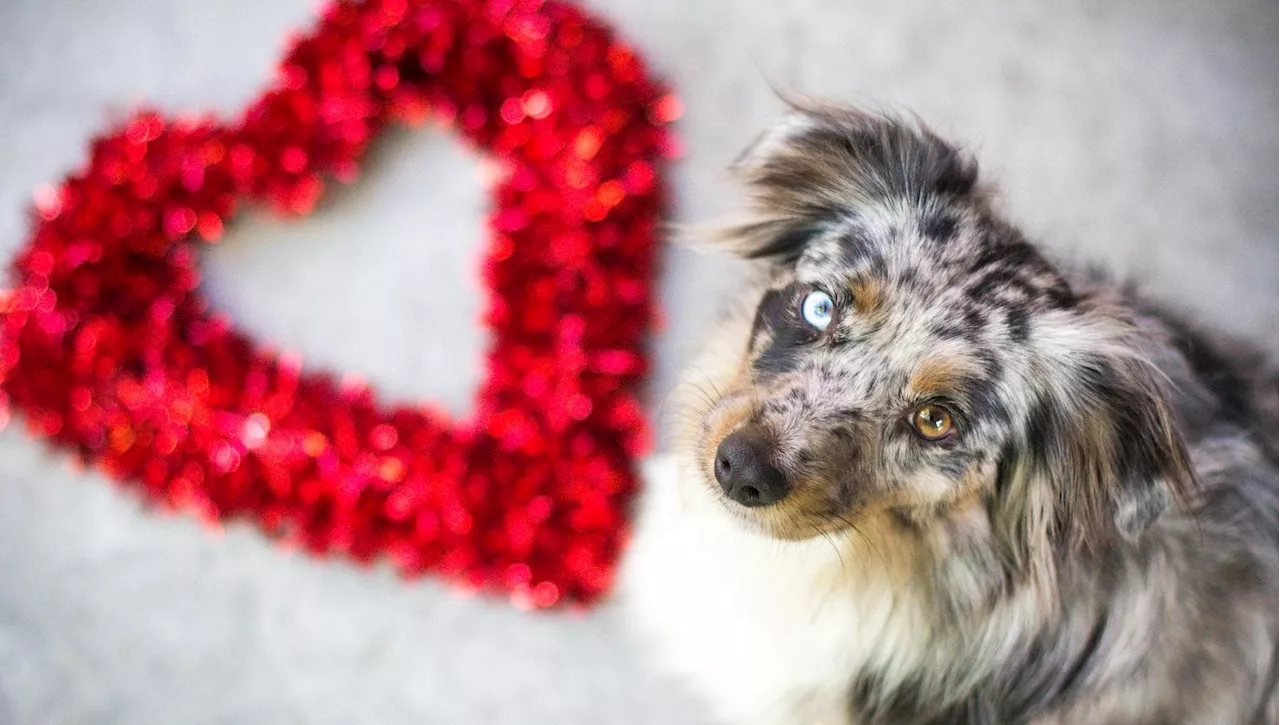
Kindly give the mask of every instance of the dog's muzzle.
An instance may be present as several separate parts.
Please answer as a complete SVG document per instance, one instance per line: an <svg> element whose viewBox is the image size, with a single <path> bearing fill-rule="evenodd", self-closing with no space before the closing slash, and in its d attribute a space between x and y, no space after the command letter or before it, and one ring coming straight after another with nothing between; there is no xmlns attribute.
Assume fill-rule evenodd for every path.
<svg viewBox="0 0 1280 725"><path fill-rule="evenodd" d="M714 474L723 491L732 500L747 507L760 507L777 503L786 495L790 487L787 477L770 462L768 453L771 445L766 434L760 428L749 425L725 437L718 446L714 464Z"/></svg>

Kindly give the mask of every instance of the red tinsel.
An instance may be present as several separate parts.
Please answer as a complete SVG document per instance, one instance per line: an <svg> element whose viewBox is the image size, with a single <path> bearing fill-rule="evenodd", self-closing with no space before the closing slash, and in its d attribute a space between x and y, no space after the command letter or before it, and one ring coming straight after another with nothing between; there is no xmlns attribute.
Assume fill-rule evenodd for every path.
<svg viewBox="0 0 1280 725"><path fill-rule="evenodd" d="M675 143L662 127L678 114L679 104L651 81L635 51L572 5L535 0L381 0L328 7L315 31L293 42L271 87L230 126L211 118L173 120L145 112L94 143L88 168L37 194L35 232L16 262L17 286L0 300L0 384L7 402L23 412L30 429L163 504L197 511L211 521L250 515L269 531L317 553L342 553L366 562L386 552L405 573L436 572L470 588L507 591L520 606L544 607L562 600L588 602L606 590L626 531L625 513L636 482L632 461L645 444L645 416L632 393L646 368L640 345L653 316L649 292L659 211L659 160ZM317 201L327 176L354 181L362 152L385 123L440 118L504 165L507 173L494 189L484 276L491 291L484 314L493 340L473 419L456 423L426 406L380 406L372 393L263 349L209 309L200 293L194 239L216 240L240 199L265 201L282 211L305 215Z"/></svg>

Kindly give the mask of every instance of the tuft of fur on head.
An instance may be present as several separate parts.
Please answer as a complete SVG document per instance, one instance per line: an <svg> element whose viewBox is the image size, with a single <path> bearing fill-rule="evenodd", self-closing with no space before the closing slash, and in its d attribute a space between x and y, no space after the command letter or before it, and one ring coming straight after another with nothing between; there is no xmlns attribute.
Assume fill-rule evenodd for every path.
<svg viewBox="0 0 1280 725"><path fill-rule="evenodd" d="M979 196L977 162L937 136L918 121L911 122L845 107L821 104L794 96L787 98L791 113L761 136L733 163L732 172L749 186L751 206L745 218L706 231L705 243L747 258L796 259L806 239L820 229L812 223L847 213L851 206L886 200L919 203L936 196Z"/></svg>

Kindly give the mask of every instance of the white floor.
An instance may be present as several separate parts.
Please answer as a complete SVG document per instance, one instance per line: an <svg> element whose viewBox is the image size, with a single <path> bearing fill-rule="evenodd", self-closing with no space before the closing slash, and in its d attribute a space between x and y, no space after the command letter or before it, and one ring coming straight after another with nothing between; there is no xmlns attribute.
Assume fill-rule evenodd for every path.
<svg viewBox="0 0 1280 725"><path fill-rule="evenodd" d="M722 168L779 110L770 83L882 107L910 109L975 149L1015 219L1053 249L1138 276L1166 301L1275 349L1277 338L1277 12L1273 1L980 2L966 9L940 0L757 0L597 0L587 3L637 44L683 97L687 111L680 130L690 153L672 169L677 221L700 219L724 209L733 197ZM11 427L0 434L0 723L583 723L698 723L703 716L676 688L649 669L607 609L588 617L520 614L499 601L464 599L429 581L406 584L387 573L285 556L245 526L215 536L189 519L155 516L96 476L76 473ZM310 223L283 225L253 213L206 256L207 290L246 329L302 351L310 363L359 372L394 397L432 397L465 412L476 369L459 378L456 359L475 359L484 344L472 267L485 196L474 178L476 163L444 134L400 131L378 144L361 184L334 194ZM258 91L288 29L307 25L312 0L0 0L0 251L6 258L23 243L30 192L78 163L91 132L143 100L167 110L215 109L229 114ZM740 270L731 263L672 251L661 282L667 324L655 341L651 400L658 400Z"/></svg>

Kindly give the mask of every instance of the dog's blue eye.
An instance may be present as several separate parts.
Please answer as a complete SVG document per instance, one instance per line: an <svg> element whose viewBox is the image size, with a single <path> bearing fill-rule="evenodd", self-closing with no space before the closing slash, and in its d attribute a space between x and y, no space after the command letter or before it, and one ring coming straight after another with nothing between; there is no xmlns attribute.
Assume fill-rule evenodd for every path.
<svg viewBox="0 0 1280 725"><path fill-rule="evenodd" d="M804 298L801 309L803 319L810 325L820 331L825 330L830 323L834 312L834 302L828 294L820 290L813 290Z"/></svg>

